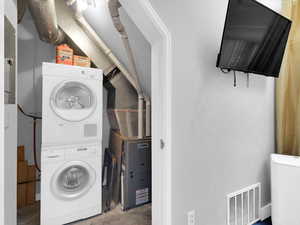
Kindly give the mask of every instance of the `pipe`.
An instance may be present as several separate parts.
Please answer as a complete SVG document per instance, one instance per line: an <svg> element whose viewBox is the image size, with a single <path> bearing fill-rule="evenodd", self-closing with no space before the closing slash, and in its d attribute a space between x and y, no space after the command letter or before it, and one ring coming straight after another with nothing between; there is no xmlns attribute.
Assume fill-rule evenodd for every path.
<svg viewBox="0 0 300 225"><path fill-rule="evenodd" d="M135 79L137 85L138 101L138 115L139 113L138 120L139 138L143 138L144 136L144 106L145 96L141 87L139 77L137 74L137 71L135 62L134 58L130 45L129 41L128 36L125 30L122 31L121 35L124 46L126 50L127 55L129 59L129 63Z"/></svg>
<svg viewBox="0 0 300 225"><path fill-rule="evenodd" d="M120 18L119 9L121 6L119 0L109 0L108 3L109 9L112 19L114 25L117 30L120 34L126 51L135 81L138 94L139 102L139 106L138 110L139 114L139 136L141 139L144 135L143 120L144 122L144 101L146 101L146 136L150 136L151 130L151 114L150 116L151 105L150 98L145 95L140 84L140 82L135 62L132 50L130 44L127 32Z"/></svg>
<svg viewBox="0 0 300 225"><path fill-rule="evenodd" d="M81 27L88 35L101 49L108 58L115 64L128 80L135 89L136 89L136 83L134 79L132 77L129 72L121 62L117 59L113 53L108 47L105 43L98 35L95 31L89 24L83 16L82 14L75 13L75 18L78 23Z"/></svg>
<svg viewBox="0 0 300 225"><path fill-rule="evenodd" d="M41 170L38 164L37 160L37 156L36 141L36 130L37 120L35 117L33 120L33 147L34 159L34 163L35 167L40 174L41 172Z"/></svg>
<svg viewBox="0 0 300 225"><path fill-rule="evenodd" d="M145 96L146 108L146 137L152 136L151 135L151 101L149 97L147 96Z"/></svg>
<svg viewBox="0 0 300 225"><path fill-rule="evenodd" d="M134 80L127 69L125 67L115 56L111 50L106 44L98 35L96 31L92 28L88 22L87 22L82 13L76 5L76 1L72 0L65 0L65 2L73 11L74 17L80 26L88 35L94 42L96 44L97 44L104 53L118 68L125 76L134 88L136 88L136 84Z"/></svg>
<svg viewBox="0 0 300 225"><path fill-rule="evenodd" d="M40 39L46 42L56 45L63 43L65 40L65 36L61 29L58 27L57 22L56 12L55 5L55 0L28 0L28 5L36 27L39 35Z"/></svg>
<svg viewBox="0 0 300 225"><path fill-rule="evenodd" d="M143 94L143 91L140 85L140 84L137 71L135 62L131 47L129 42L127 33L124 26L121 21L118 9L122 6L118 0L109 0L108 3L109 9L113 22L114 25L117 30L121 35L121 36L126 52L129 59L130 66L132 70L133 76L136 82L137 88L136 86L138 94Z"/></svg>
<svg viewBox="0 0 300 225"><path fill-rule="evenodd" d="M23 115L32 119L33 119L33 150L34 160L34 164L36 169L39 173L41 172L40 168L38 164L37 156L36 141L36 130L37 120L41 120L43 118L38 116L32 115L31 115L25 112L22 107L18 104L17 106L20 111Z"/></svg>

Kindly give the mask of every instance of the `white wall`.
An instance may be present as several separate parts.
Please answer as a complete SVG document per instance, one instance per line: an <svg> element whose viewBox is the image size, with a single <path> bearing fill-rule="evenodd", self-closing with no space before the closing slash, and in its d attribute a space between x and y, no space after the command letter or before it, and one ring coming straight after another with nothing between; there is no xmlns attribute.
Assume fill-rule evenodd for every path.
<svg viewBox="0 0 300 225"><path fill-rule="evenodd" d="M282 0L259 0L259 2L269 7L278 12L280 12L282 4Z"/></svg>
<svg viewBox="0 0 300 225"><path fill-rule="evenodd" d="M215 67L217 55L220 47L228 0L206 1L192 0L185 2L178 0L150 0L172 34L173 42L173 50L172 119L172 225L179 225L187 224L187 212L192 209L196 210L198 225L226 225L226 195L232 192L258 182L262 182L262 206L270 202L269 156L275 150L274 103L274 79L261 76L251 76L250 83L250 88L246 88L246 76L240 73L238 77L238 88L233 88L233 75L223 74Z"/></svg>
<svg viewBox="0 0 300 225"><path fill-rule="evenodd" d="M41 107L42 100L41 65L42 62L54 62L55 56L55 47L44 42L40 41L31 17L28 10L22 22L18 27L18 93L18 102L23 108L25 112L41 116L42 105ZM33 164L33 123L32 119L25 117L19 111L18 116L18 122L19 126L18 131L18 145L24 145L26 149L26 158L30 164ZM38 121L37 134L37 143L38 159L40 156L41 134L41 121Z"/></svg>

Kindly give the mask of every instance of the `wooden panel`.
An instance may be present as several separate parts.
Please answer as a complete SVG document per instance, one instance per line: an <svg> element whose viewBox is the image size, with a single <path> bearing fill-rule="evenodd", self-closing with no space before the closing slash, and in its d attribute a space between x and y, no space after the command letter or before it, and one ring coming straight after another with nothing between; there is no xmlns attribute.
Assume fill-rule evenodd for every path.
<svg viewBox="0 0 300 225"><path fill-rule="evenodd" d="M27 181L34 181L36 178L36 171L35 166L31 165L27 167L27 179L28 177Z"/></svg>
<svg viewBox="0 0 300 225"><path fill-rule="evenodd" d="M17 157L18 161L24 161L25 159L25 147L23 146L19 146L18 149L18 156Z"/></svg>
<svg viewBox="0 0 300 225"><path fill-rule="evenodd" d="M26 206L26 184L19 184L17 187L17 208L21 208Z"/></svg>
<svg viewBox="0 0 300 225"><path fill-rule="evenodd" d="M19 163L18 161L17 172L17 182L20 183L27 181L28 169L28 165L27 161L20 161Z"/></svg>
<svg viewBox="0 0 300 225"><path fill-rule="evenodd" d="M27 183L26 186L26 204L29 205L33 204L35 203L35 199L36 183L34 182L30 182L32 183Z"/></svg>
<svg viewBox="0 0 300 225"><path fill-rule="evenodd" d="M36 177L36 173L35 166L28 166L27 171L27 181L31 183L29 183L25 184L27 185L26 190L27 188L26 201L27 205L30 205L35 203L35 199L36 183L35 181Z"/></svg>
<svg viewBox="0 0 300 225"><path fill-rule="evenodd" d="M121 185L120 187L121 181L121 164L122 152L124 141L120 135L116 132L115 131L111 131L110 136L110 141L109 146L112 151L112 152L116 158L116 173L117 173L115 177L114 184L112 188L112 193L113 208L117 206L120 202L121 198Z"/></svg>

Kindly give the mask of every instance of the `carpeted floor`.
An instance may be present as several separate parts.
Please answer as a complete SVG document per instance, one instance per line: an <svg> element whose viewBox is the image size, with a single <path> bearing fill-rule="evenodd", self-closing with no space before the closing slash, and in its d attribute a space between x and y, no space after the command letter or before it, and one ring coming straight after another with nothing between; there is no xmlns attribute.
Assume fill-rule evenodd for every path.
<svg viewBox="0 0 300 225"><path fill-rule="evenodd" d="M265 220L266 221L256 223L255 225L272 225L271 219L269 219Z"/></svg>
<svg viewBox="0 0 300 225"><path fill-rule="evenodd" d="M119 208L117 208L105 214L88 219L69 224L71 225L151 225L151 219L152 215L151 210L151 204L134 209L124 212ZM39 213L40 207L38 203L37 204L18 210L18 225L40 225L40 211Z"/></svg>

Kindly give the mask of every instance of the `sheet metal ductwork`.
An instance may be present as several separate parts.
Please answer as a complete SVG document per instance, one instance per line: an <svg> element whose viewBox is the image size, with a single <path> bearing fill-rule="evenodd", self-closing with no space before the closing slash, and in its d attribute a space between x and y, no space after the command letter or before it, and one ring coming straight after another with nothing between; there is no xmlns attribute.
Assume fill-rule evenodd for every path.
<svg viewBox="0 0 300 225"><path fill-rule="evenodd" d="M117 71L110 76L107 80L104 85L108 92L108 99L107 110L110 123L112 129L120 132L122 136L127 137L138 137L138 121L139 117L138 102L138 95L136 89L132 86L121 72ZM146 122L145 117L143 122L145 127ZM143 110L144 115L146 110Z"/></svg>
<svg viewBox="0 0 300 225"><path fill-rule="evenodd" d="M139 130L138 134L139 138L143 138L145 136L151 136L151 104L150 97L146 95L142 88L137 69L132 49L130 44L128 35L126 29L121 20L119 12L119 8L122 6L119 0L108 0L108 6L113 23L116 29L119 33L121 37L129 62L131 68L132 76L135 80L135 87L137 91L138 97L138 130ZM144 111L144 103L146 103L146 114ZM144 120L146 120L146 124L144 124Z"/></svg>
<svg viewBox="0 0 300 225"><path fill-rule="evenodd" d="M28 0L28 5L36 27L39 34L40 39L49 43L56 45L63 43L65 40L65 36L61 29L58 26L57 21L55 4L55 0Z"/></svg>

